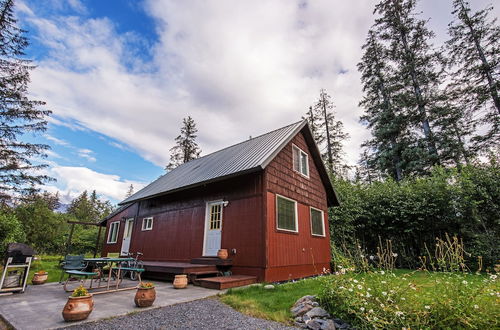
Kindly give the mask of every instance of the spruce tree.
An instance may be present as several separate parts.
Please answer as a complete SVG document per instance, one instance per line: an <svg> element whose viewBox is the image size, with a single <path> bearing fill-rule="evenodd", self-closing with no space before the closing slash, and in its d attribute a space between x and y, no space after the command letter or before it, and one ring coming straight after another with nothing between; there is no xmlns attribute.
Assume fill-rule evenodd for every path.
<svg viewBox="0 0 500 330"><path fill-rule="evenodd" d="M365 150L362 158L363 166L386 173L399 182L403 177L403 164L402 153L405 147L403 137L406 131L407 121L405 116L395 104L395 96L400 88L397 84L398 80L388 63L389 59L389 50L379 41L379 37L374 31L370 29L366 42L362 48L364 51L361 62L357 65L361 74L364 96L359 105L365 109L365 114L361 117L361 121L366 124L371 131L373 138L362 145L373 152L369 153Z"/></svg>
<svg viewBox="0 0 500 330"><path fill-rule="evenodd" d="M35 134L45 130L47 125L45 118L52 112L39 109L46 103L39 101L35 101L28 98L28 85L30 81L29 72L34 68L29 60L23 59L24 51L28 44L28 40L24 35L25 31L19 28L13 14L14 0L0 0L0 201L4 202L15 196L32 193L37 190L37 186L49 180L48 176L41 174L39 170L47 166L33 159L44 157L44 152L50 147L46 145L27 142L23 141L23 135L27 133Z"/></svg>
<svg viewBox="0 0 500 330"><path fill-rule="evenodd" d="M431 120L433 116L433 107L436 101L432 97L432 91L438 89L441 82L439 72L440 58L438 53L434 51L430 42L434 35L426 26L426 21L418 18L415 11L416 0L382 0L375 8L375 13L379 15L375 22L374 29L389 49L389 58L395 71L394 75L400 79L403 88L398 91L398 106L404 113L406 119L413 128L421 131L423 135L423 141L415 141L411 145L413 154L418 156L420 160L410 159L415 171L423 172L427 170L433 165L440 162ZM425 147L426 151L420 150L421 147ZM415 138L420 135L414 134Z"/></svg>
<svg viewBox="0 0 500 330"><path fill-rule="evenodd" d="M468 2L464 0L453 0L453 9L452 13L455 17L454 21L450 23L448 31L450 38L446 43L449 54L448 67L452 78L450 99L458 100L464 112L479 126L479 131L486 131L486 134L477 134L473 140L477 143L475 148L482 148L498 144L500 137L500 27L497 23L497 19L488 17L493 9L491 6L473 13ZM480 129L481 126L486 126L486 129Z"/></svg>
<svg viewBox="0 0 500 330"><path fill-rule="evenodd" d="M315 105L309 109L308 118L314 128L313 132L317 143L322 153L322 157L325 164L330 173L339 176L346 176L348 168L343 158L344 155L343 146L344 141L349 138L349 134L344 132L343 123L335 118L334 106L330 96L325 89L321 89L319 98Z"/></svg>
<svg viewBox="0 0 500 330"><path fill-rule="evenodd" d="M180 165L189 161L197 158L200 156L201 150L196 142L197 132L196 124L192 118L189 116L183 119L183 125L181 129L181 134L175 138L176 145L170 149L171 154L169 163L166 167L166 170L171 170Z"/></svg>

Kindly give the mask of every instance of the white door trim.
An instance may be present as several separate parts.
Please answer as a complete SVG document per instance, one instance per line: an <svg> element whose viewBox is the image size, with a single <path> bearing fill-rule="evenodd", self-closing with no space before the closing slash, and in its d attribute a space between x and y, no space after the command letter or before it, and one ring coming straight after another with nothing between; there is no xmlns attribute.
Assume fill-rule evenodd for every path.
<svg viewBox="0 0 500 330"><path fill-rule="evenodd" d="M202 256L207 256L206 253L206 248L207 232L210 219L210 207L215 204L220 204L221 206L221 225L220 230L222 236L222 231L224 223L223 214L224 205L224 201L222 200L216 200L214 201L210 201L206 202L205 214L204 229L204 234L203 245Z"/></svg>
<svg viewBox="0 0 500 330"><path fill-rule="evenodd" d="M127 233L127 231L130 231L130 236L129 234L128 240L127 255L130 251L131 237L132 239L134 220L136 220L132 217L130 218L125 219L124 229L120 251L120 255L126 255L122 252L124 252L123 248L124 242L126 238L125 236Z"/></svg>

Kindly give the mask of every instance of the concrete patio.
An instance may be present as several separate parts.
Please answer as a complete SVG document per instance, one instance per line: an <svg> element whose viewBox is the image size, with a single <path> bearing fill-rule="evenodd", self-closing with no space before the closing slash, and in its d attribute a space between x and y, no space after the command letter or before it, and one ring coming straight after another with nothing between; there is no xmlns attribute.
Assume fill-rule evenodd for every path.
<svg viewBox="0 0 500 330"><path fill-rule="evenodd" d="M0 314L10 325L19 330L30 329L50 329L63 327L79 323L89 322L112 317L124 315L135 312L182 303L217 295L220 291L190 285L185 289L175 290L170 282L155 282L156 288L156 299L154 305L148 308L137 308L134 303L135 290L122 291L102 294L94 295L94 308L87 320L69 323L64 322L61 312L70 293L64 291L62 285L58 283L49 283L38 286L29 285L24 294L19 293L0 297ZM126 282L125 286L130 285Z"/></svg>

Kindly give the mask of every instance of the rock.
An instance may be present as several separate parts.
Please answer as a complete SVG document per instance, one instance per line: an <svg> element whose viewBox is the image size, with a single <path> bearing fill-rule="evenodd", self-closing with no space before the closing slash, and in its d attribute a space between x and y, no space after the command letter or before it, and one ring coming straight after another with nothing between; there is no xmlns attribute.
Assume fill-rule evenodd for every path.
<svg viewBox="0 0 500 330"><path fill-rule="evenodd" d="M268 290L271 290L275 288L275 286L270 284L266 285L265 284L264 289Z"/></svg>
<svg viewBox="0 0 500 330"><path fill-rule="evenodd" d="M336 327L334 321L330 319L328 319L323 322L321 326L321 330L336 330Z"/></svg>
<svg viewBox="0 0 500 330"><path fill-rule="evenodd" d="M300 316L298 316L295 318L295 322L300 322L298 323L302 322L303 324L304 321L302 317Z"/></svg>
<svg viewBox="0 0 500 330"><path fill-rule="evenodd" d="M307 323L308 330L309 329L316 330L320 330L321 328L321 323L317 321L320 321L318 320L311 320L311 321Z"/></svg>
<svg viewBox="0 0 500 330"><path fill-rule="evenodd" d="M295 326L305 329L309 328L308 327L305 323L301 322L295 322Z"/></svg>
<svg viewBox="0 0 500 330"><path fill-rule="evenodd" d="M311 320L311 317L307 316L308 315L303 315L302 319L304 323L305 322L306 323Z"/></svg>
<svg viewBox="0 0 500 330"><path fill-rule="evenodd" d="M327 311L320 307L315 307L306 313L306 315L312 318L325 318L330 317L330 315Z"/></svg>
<svg viewBox="0 0 500 330"><path fill-rule="evenodd" d="M304 303L294 307L290 310L293 316L301 316L310 311L313 307L312 305L306 304L305 305Z"/></svg>
<svg viewBox="0 0 500 330"><path fill-rule="evenodd" d="M301 304L305 302L312 302L316 301L316 296L312 295L307 295L300 298L295 302L294 306Z"/></svg>
<svg viewBox="0 0 500 330"><path fill-rule="evenodd" d="M312 306L317 307L319 306L319 303L315 301L314 300L311 304Z"/></svg>

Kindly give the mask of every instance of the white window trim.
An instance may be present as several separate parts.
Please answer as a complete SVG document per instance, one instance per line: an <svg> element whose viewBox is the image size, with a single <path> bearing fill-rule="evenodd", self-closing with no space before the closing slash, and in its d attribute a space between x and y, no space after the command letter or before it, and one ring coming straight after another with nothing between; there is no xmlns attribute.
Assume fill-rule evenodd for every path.
<svg viewBox="0 0 500 330"><path fill-rule="evenodd" d="M322 210L312 207L310 207L310 217L311 235L313 236L322 237L326 237L325 226L324 212ZM321 220L322 225L322 229L323 235L315 234L313 233L312 214L312 210L315 210L320 212L322 221Z"/></svg>
<svg viewBox="0 0 500 330"><path fill-rule="evenodd" d="M276 194L276 201L275 205L276 211L276 229L280 231L285 231L289 232L298 233L299 232L298 223L298 205L297 201L294 200L278 194ZM296 230L285 229L279 228L278 208L278 198L281 198L294 202L295 208L295 226Z"/></svg>
<svg viewBox="0 0 500 330"><path fill-rule="evenodd" d="M153 229L153 217L146 217L142 219L142 223L141 230L144 231L148 231ZM148 228L145 227L145 224L147 220L151 219L149 220L151 220L151 226Z"/></svg>
<svg viewBox="0 0 500 330"><path fill-rule="evenodd" d="M113 221L115 222L111 222L110 227L108 228L110 228L108 233L107 244L113 244L117 243L119 234L120 225L120 221ZM112 241L110 240L112 232L113 227L115 223L119 224L115 227L117 227L116 232L115 241Z"/></svg>
<svg viewBox="0 0 500 330"><path fill-rule="evenodd" d="M292 144L292 167L294 171L298 173L302 176L309 179L310 177L309 159L309 155L295 144ZM299 154L303 154L306 156L307 162L306 161L307 167L307 175L303 174L299 169L299 171L295 170L294 166L294 154L293 150L295 147L298 151L299 149ZM301 167L303 165L299 157L299 167Z"/></svg>

